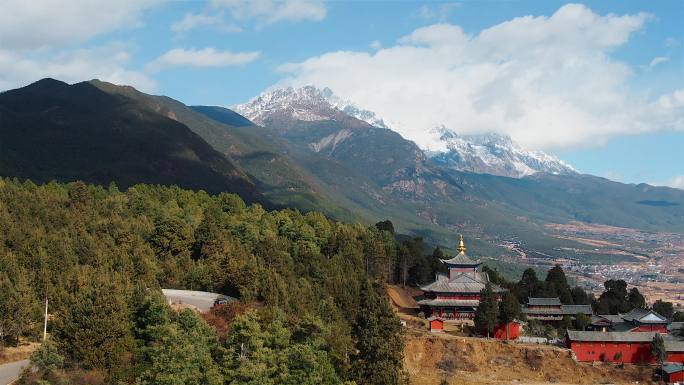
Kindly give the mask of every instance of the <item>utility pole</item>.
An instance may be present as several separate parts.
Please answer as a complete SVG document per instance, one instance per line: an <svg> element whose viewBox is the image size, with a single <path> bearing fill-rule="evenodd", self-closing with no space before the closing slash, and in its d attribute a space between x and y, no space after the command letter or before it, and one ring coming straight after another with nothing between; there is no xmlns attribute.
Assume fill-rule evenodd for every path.
<svg viewBox="0 0 684 385"><path fill-rule="evenodd" d="M43 341L45 341L46 340L47 332L48 311L48 299L46 295L45 300L45 309L44 320L44 324Z"/></svg>

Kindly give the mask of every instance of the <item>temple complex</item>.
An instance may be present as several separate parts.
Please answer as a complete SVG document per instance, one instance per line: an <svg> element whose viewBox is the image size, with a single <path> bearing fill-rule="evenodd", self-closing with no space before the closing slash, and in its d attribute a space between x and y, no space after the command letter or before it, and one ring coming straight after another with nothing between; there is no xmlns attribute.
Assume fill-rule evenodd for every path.
<svg viewBox="0 0 684 385"><path fill-rule="evenodd" d="M424 293L424 299L417 301L426 317L440 317L447 320L472 320L479 305L480 293L490 281L488 275L479 270L481 263L473 260L467 256L463 238L461 235L458 250L458 254L453 258L446 260L440 260L447 265L448 274L437 274L436 281L420 288ZM491 284L494 292L499 296L506 290L496 284Z"/></svg>

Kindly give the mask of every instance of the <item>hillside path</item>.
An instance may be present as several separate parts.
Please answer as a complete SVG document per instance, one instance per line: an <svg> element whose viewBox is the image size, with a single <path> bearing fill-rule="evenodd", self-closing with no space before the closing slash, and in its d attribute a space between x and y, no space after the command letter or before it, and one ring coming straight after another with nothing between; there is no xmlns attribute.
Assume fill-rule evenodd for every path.
<svg viewBox="0 0 684 385"><path fill-rule="evenodd" d="M162 291L168 301L175 304L185 304L194 306L201 312L208 312L214 304L215 300L220 297L224 297L230 300L235 300L235 298L229 297L221 294L199 291L168 289L163 289Z"/></svg>
<svg viewBox="0 0 684 385"><path fill-rule="evenodd" d="M18 361L4 364L0 365L0 385L7 385L12 383L17 380L23 369L30 364L29 360L21 360L23 361Z"/></svg>

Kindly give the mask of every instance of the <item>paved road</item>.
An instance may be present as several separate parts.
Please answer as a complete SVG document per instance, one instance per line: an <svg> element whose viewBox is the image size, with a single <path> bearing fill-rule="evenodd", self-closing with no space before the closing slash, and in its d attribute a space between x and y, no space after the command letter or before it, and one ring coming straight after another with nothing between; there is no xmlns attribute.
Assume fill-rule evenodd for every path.
<svg viewBox="0 0 684 385"><path fill-rule="evenodd" d="M19 361L0 365L0 385L6 385L11 383L17 380L23 369L25 367L29 365L29 360Z"/></svg>
<svg viewBox="0 0 684 385"><path fill-rule="evenodd" d="M230 300L235 300L234 298L215 293L199 291L180 290L170 289L162 289L163 292L168 301L175 303L180 303L192 305L198 308L201 312L205 312L209 311L217 297L224 297Z"/></svg>

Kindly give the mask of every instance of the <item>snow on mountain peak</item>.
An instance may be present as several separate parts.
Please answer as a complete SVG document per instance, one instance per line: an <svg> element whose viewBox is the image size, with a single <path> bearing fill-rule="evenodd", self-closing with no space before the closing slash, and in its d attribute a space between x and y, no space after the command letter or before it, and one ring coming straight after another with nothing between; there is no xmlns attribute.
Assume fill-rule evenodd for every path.
<svg viewBox="0 0 684 385"><path fill-rule="evenodd" d="M437 126L430 134L436 135L442 145L439 151L426 151L428 156L438 164L461 171L499 175L519 178L539 172L558 174L572 174L577 172L572 166L553 156L540 151L530 151L523 148L512 140L509 136L493 133L477 135L460 135L445 126ZM340 98L329 89L309 85L301 87L293 87L279 88L267 91L245 103L232 108L258 125L288 126L286 122L293 120L303 121L344 120L363 121L373 126L390 129L384 121L374 113L359 107L351 101ZM311 145L315 152L349 138L351 133L346 131L330 135Z"/></svg>
<svg viewBox="0 0 684 385"><path fill-rule="evenodd" d="M262 125L268 120L277 116L303 121L335 120L340 117L340 113L359 119L377 127L388 128L381 118L377 117L373 112L361 109L351 102L337 96L328 87L320 89L314 86L308 85L301 87L289 87L276 89L265 92L243 104L233 106L234 110L256 123Z"/></svg>
<svg viewBox="0 0 684 385"><path fill-rule="evenodd" d="M555 174L573 174L577 172L573 167L554 156L540 151L532 151L524 149L507 136L494 133L478 135L458 135L453 131L442 127L440 139L446 144L447 150L443 152L433 153L431 157L435 161L445 166L462 171L506 176L519 178L539 172Z"/></svg>

